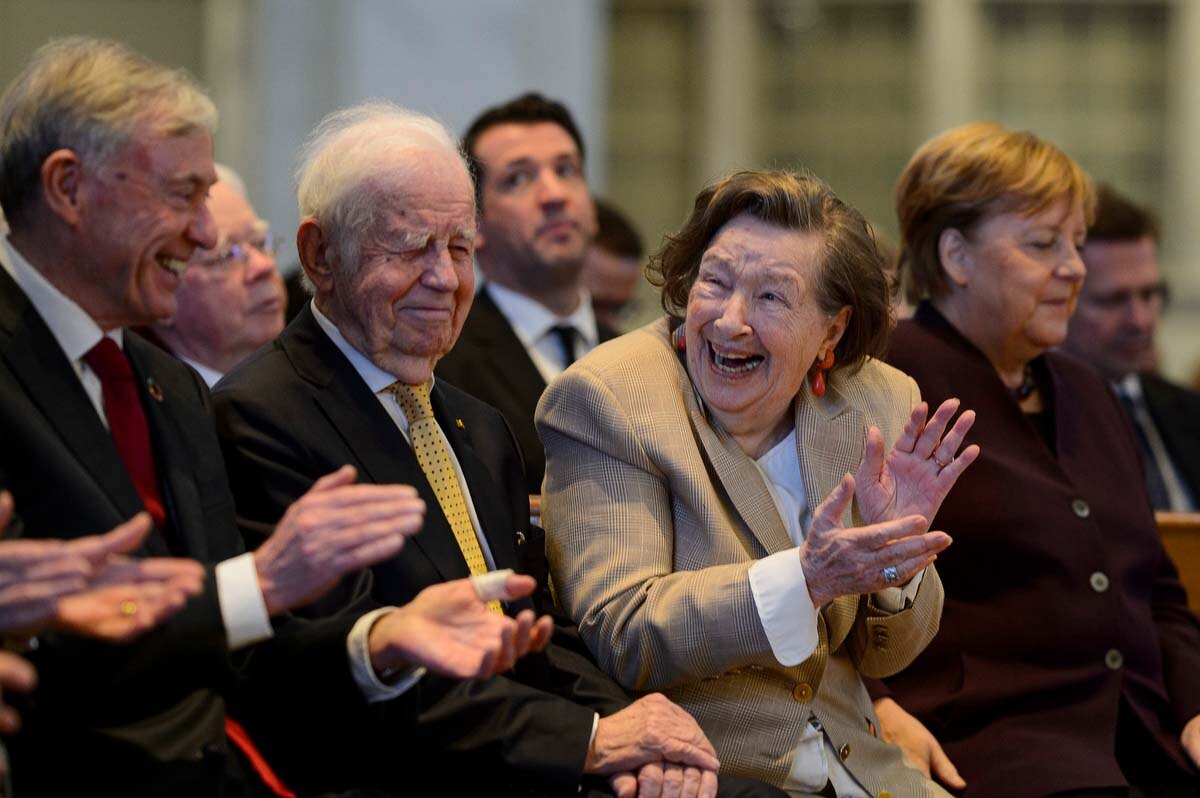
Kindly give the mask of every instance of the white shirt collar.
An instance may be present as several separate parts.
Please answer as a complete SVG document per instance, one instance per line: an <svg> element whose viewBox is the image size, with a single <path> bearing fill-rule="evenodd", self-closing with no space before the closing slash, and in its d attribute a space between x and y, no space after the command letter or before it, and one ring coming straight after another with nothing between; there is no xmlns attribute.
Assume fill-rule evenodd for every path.
<svg viewBox="0 0 1200 798"><path fill-rule="evenodd" d="M508 320L518 338L526 348L534 347L554 326L565 325L573 327L585 342L588 349L598 345L598 329L589 294L581 287L579 304L574 312L562 318L531 298L489 280L484 287L502 313Z"/></svg>
<svg viewBox="0 0 1200 798"><path fill-rule="evenodd" d="M1143 400L1143 392L1140 380L1140 376L1135 372L1126 375L1116 383L1118 393L1123 395L1135 403Z"/></svg>
<svg viewBox="0 0 1200 798"><path fill-rule="evenodd" d="M320 311L315 302L310 302L312 312L319 326L351 364L373 393L377 394L397 381L396 377L377 366L345 339L338 327ZM433 379L431 378L430 386L432 390Z"/></svg>
<svg viewBox="0 0 1200 798"><path fill-rule="evenodd" d="M224 376L224 374L187 356L177 355L178 358L186 363L196 371L210 389Z"/></svg>
<svg viewBox="0 0 1200 798"><path fill-rule="evenodd" d="M83 308L60 291L51 283L14 248L6 235L0 238L0 263L20 287L33 305L70 361L75 364L105 336L102 330ZM107 335L123 347L123 330L117 328Z"/></svg>

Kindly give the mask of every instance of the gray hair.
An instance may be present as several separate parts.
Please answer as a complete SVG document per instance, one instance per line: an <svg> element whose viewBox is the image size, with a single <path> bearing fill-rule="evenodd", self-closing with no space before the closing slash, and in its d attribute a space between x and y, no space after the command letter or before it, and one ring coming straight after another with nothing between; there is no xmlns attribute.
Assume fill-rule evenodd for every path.
<svg viewBox="0 0 1200 798"><path fill-rule="evenodd" d="M444 125L433 118L386 101L372 101L329 114L316 127L301 150L295 175L300 217L317 219L329 237L329 248L326 253L331 265L348 275L357 269L360 243L364 234L374 226L381 205L380 194L401 189L403 178L416 157L398 159L396 155L442 150L454 154L470 175L466 159L455 137Z"/></svg>
<svg viewBox="0 0 1200 798"><path fill-rule="evenodd" d="M11 226L21 222L39 192L41 164L54 151L65 148L74 151L81 159L103 163L131 140L135 132L148 126L158 135L175 136L201 131L213 134L217 124L217 109L203 90L184 70L161 66L117 42L78 36L56 39L39 48L0 99L0 205L4 208Z"/></svg>

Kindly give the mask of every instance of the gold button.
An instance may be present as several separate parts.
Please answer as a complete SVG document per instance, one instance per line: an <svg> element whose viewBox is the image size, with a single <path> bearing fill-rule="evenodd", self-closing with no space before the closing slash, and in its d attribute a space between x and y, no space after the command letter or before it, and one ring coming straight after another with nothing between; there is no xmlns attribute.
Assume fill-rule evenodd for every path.
<svg viewBox="0 0 1200 798"><path fill-rule="evenodd" d="M849 744L843 744L839 750L839 755L842 761L846 761L850 755L851 751Z"/></svg>
<svg viewBox="0 0 1200 798"><path fill-rule="evenodd" d="M1072 503L1072 510L1076 516L1082 519L1087 519L1090 515L1090 506L1084 499L1075 499Z"/></svg>
<svg viewBox="0 0 1200 798"><path fill-rule="evenodd" d="M884 790L878 794L878 798L892 798L891 792Z"/></svg>
<svg viewBox="0 0 1200 798"><path fill-rule="evenodd" d="M1091 574L1089 579L1092 589L1098 593L1102 593L1106 591L1110 585L1110 581L1105 573L1098 571Z"/></svg>
<svg viewBox="0 0 1200 798"><path fill-rule="evenodd" d="M1105 657L1105 663L1108 668L1115 671L1121 669L1123 666L1123 654L1116 648L1107 651Z"/></svg>
<svg viewBox="0 0 1200 798"><path fill-rule="evenodd" d="M797 683L792 692L792 696L796 702L807 702L812 700L813 696L813 688L807 683Z"/></svg>

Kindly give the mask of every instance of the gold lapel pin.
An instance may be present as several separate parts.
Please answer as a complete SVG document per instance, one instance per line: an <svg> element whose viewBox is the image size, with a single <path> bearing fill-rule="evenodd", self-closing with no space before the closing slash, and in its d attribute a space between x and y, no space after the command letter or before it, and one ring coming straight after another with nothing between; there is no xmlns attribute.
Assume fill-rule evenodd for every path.
<svg viewBox="0 0 1200 798"><path fill-rule="evenodd" d="M461 418L456 418L455 421L457 428L465 430L465 426Z"/></svg>
<svg viewBox="0 0 1200 798"><path fill-rule="evenodd" d="M162 402L164 399L164 395L162 389L153 377L148 377L146 380L146 387L149 394L152 398L158 402Z"/></svg>

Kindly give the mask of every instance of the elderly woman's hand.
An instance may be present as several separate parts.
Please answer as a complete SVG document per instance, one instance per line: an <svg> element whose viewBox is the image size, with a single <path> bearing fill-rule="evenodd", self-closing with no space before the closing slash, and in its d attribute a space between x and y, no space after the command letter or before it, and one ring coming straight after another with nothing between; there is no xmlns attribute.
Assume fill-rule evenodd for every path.
<svg viewBox="0 0 1200 798"><path fill-rule="evenodd" d="M880 523L847 528L841 526L841 517L855 493L855 479L847 473L840 483L818 507L808 533L799 553L809 593L814 605L818 608L840 596L865 594L904 583L935 560L937 553L951 544L951 538L943 532L926 532L928 521L924 516L913 515Z"/></svg>
<svg viewBox="0 0 1200 798"><path fill-rule="evenodd" d="M959 456L955 455L975 420L975 413L971 410L964 411L949 432L944 434L948 423L958 409L959 399L945 400L926 424L927 405L923 402L914 407L909 421L887 457L883 458L883 441L878 429L872 427L868 433L863 459L857 474L859 512L866 523L877 523L917 515L933 520L944 499L959 477L981 452L977 445L968 446Z"/></svg>

